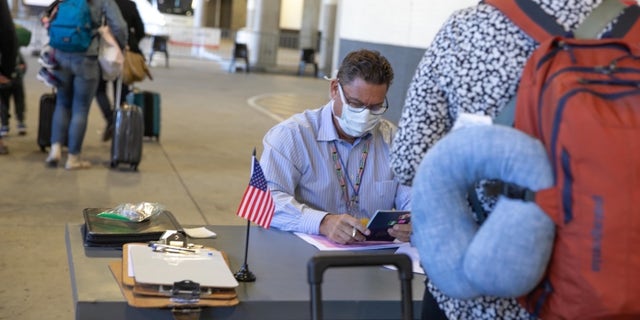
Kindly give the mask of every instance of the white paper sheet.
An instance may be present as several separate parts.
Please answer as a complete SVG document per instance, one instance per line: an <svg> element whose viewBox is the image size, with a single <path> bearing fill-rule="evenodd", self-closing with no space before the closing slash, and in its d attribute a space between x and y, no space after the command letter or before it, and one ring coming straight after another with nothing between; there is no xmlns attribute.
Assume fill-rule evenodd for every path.
<svg viewBox="0 0 640 320"><path fill-rule="evenodd" d="M331 241L324 236L320 235L312 235L295 232L294 234L305 241L311 244L322 251L340 251L369 250L389 248L396 248L402 245L402 242L374 241L367 241L344 245L335 243Z"/></svg>

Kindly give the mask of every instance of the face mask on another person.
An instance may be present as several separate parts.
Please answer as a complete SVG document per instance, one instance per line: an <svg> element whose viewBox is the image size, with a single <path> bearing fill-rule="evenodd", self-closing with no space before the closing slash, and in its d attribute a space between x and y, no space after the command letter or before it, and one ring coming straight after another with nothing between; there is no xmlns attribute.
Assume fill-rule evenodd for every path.
<svg viewBox="0 0 640 320"><path fill-rule="evenodd" d="M340 117L334 115L343 131L348 135L352 137L360 137L375 127L379 123L382 116L381 114L377 115L371 113L368 107L355 108L347 103L341 86L338 82L338 89L343 106L342 109L342 113Z"/></svg>

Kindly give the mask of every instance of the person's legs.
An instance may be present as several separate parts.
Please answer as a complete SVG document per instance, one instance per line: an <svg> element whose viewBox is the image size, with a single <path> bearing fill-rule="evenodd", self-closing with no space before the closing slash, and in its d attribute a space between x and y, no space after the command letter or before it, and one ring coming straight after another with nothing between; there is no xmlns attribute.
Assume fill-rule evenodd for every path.
<svg viewBox="0 0 640 320"><path fill-rule="evenodd" d="M98 105L107 123L108 124L112 115L111 103L107 95L107 81L99 79L95 96Z"/></svg>
<svg viewBox="0 0 640 320"><path fill-rule="evenodd" d="M107 141L111 138L112 134L113 115L113 111L110 100L107 95L107 81L99 79L96 94L96 100L105 120L106 124L105 128L103 132L102 140Z"/></svg>
<svg viewBox="0 0 640 320"><path fill-rule="evenodd" d="M69 125L69 139L68 143L69 157L65 166L66 169L76 169L89 167L90 163L80 160L79 156L81 154L84 137L86 132L88 115L91 102L95 95L99 80L99 67L96 57L76 57L73 66L76 76L73 80L73 96L71 110L71 119Z"/></svg>
<svg viewBox="0 0 640 320"><path fill-rule="evenodd" d="M0 137L7 135L9 131L9 97L11 93L11 89L12 88L9 87L0 89L0 120L1 124L0 131Z"/></svg>
<svg viewBox="0 0 640 320"><path fill-rule="evenodd" d="M68 61L65 67L61 67L55 71L55 76L61 81L57 88L56 99L56 106L53 114L51 136L51 147L49 155L46 160L47 166L56 167L61 157L61 150L63 143L66 139L69 125L69 120L71 112L71 104L74 90L73 86L74 76L68 66Z"/></svg>
<svg viewBox="0 0 640 320"><path fill-rule="evenodd" d="M25 118L24 116L26 107L25 96L24 83L22 78L15 80L14 84L13 93L15 114L18 122L17 126L18 134L22 135L26 134L26 127L24 123Z"/></svg>

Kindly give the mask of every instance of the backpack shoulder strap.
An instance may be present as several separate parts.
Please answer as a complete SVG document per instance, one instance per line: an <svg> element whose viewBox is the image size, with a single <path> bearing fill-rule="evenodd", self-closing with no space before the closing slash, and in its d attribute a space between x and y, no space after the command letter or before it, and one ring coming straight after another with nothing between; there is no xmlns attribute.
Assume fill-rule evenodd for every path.
<svg viewBox="0 0 640 320"><path fill-rule="evenodd" d="M621 0L605 0L597 6L573 32L575 37L584 39L595 38L613 19L618 18L617 22L607 36L611 38L623 38L632 43L640 43L640 7ZM544 12L538 5L529 0L485 0L484 2L497 8L523 30L538 42L553 36L559 36L566 33L553 17ZM515 95L500 112L494 117L494 123L512 126L515 112Z"/></svg>
<svg viewBox="0 0 640 320"><path fill-rule="evenodd" d="M484 3L494 6L531 37L539 43L554 36L563 36L567 33L562 26L558 24L554 17L549 15L533 1L527 0L484 0Z"/></svg>
<svg viewBox="0 0 640 320"><path fill-rule="evenodd" d="M640 43L640 7L637 5L631 5L626 7L622 13L618 18L617 23L613 27L608 36L612 38L621 38L631 43Z"/></svg>
<svg viewBox="0 0 640 320"><path fill-rule="evenodd" d="M575 38L582 39L592 39L597 37L600 32L607 27L610 22L621 14L628 6L619 0L602 0L604 1L590 12L590 13L580 25L576 27L573 33Z"/></svg>

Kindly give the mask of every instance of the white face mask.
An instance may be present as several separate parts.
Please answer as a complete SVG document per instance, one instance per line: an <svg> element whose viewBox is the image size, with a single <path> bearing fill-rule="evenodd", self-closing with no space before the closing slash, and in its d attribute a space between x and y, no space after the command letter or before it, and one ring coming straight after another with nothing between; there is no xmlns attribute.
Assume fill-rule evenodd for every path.
<svg viewBox="0 0 640 320"><path fill-rule="evenodd" d="M380 121L382 115L373 115L368 108L364 108L364 110L352 107L346 101L340 84L338 84L338 89L342 103L342 112L340 118L334 115L343 131L348 135L352 137L360 137L362 136L374 128Z"/></svg>

